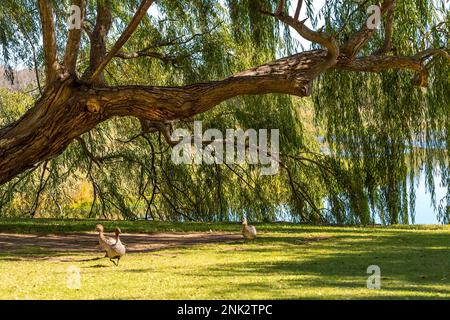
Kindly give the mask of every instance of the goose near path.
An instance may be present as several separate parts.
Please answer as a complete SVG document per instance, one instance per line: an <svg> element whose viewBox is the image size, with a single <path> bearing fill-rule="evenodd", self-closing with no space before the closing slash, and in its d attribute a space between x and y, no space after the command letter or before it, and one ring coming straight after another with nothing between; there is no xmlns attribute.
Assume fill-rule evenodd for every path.
<svg viewBox="0 0 450 320"><path fill-rule="evenodd" d="M245 218L244 218L242 223L243 225L242 233L245 239L249 240L253 240L256 238L257 232L255 227L251 225L248 225L247 219Z"/></svg>
<svg viewBox="0 0 450 320"><path fill-rule="evenodd" d="M104 228L100 223L96 227L96 231L99 232L99 244L102 249L106 252L105 257L110 258L110 261L114 263L117 267L119 264L120 258L126 253L126 249L124 245L120 242L120 235L121 231L119 227L115 229L115 238L107 237L104 234ZM114 261L115 258L118 261Z"/></svg>

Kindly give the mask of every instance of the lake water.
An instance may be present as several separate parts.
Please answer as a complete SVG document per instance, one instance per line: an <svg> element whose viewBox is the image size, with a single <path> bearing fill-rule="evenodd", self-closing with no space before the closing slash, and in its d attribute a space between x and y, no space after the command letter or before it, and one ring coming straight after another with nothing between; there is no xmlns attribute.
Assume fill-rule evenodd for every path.
<svg viewBox="0 0 450 320"><path fill-rule="evenodd" d="M431 202L431 194L426 191L425 175L423 171L419 178L418 185L416 189L416 200L415 211L416 211L414 224L439 224L439 221L437 219L437 213L433 209ZM435 189L436 199L439 204L439 200L445 198L447 191L447 186L443 186L441 183L441 176L436 174L435 179Z"/></svg>
<svg viewBox="0 0 450 320"><path fill-rule="evenodd" d="M420 225L421 224L441 224L437 218L437 211L434 211L431 195L432 194L427 191L424 171L422 171L419 177L414 181L415 187L415 193L416 197L414 223L412 223L411 217L409 218L410 224ZM441 177L439 173L434 176L435 190L435 197L438 206L440 200L445 198L447 191L447 185L443 186L441 183ZM292 222L292 218L289 213L289 209L281 205L279 212L277 213L278 221ZM380 225L381 220L377 217L374 222ZM408 190L410 185L408 181Z"/></svg>
<svg viewBox="0 0 450 320"><path fill-rule="evenodd" d="M422 170L417 180L415 180L415 197L416 195L415 209L414 224L440 224L437 218L438 213L434 210L432 202L431 194L427 191L425 179L425 171ZM441 183L442 177L439 172L434 175L435 197L437 206L440 200L445 198L447 191L447 185L442 185ZM412 143L414 147L425 148L426 146L418 140ZM330 155L330 151L328 147L324 146L321 149L321 153ZM447 147L446 141L442 141L443 144L436 146L445 150ZM323 144L325 140L323 136L319 136L317 139L318 142ZM375 223L381 223L381 219L376 219ZM407 184L409 190L410 186L409 180ZM410 224L412 222L410 216Z"/></svg>

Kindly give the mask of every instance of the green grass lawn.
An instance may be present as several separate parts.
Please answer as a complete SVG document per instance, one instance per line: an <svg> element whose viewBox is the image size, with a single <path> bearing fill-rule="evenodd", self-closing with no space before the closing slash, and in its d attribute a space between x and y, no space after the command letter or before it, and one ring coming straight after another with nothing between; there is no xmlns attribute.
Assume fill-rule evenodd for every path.
<svg viewBox="0 0 450 320"><path fill-rule="evenodd" d="M72 253L68 247L68 253L48 252L36 247L19 247L13 252L0 252L0 299L318 299L387 299L450 298L450 228L446 226L340 227L323 227L288 224L259 224L259 239L250 243L238 242L201 245L141 253L129 254L122 259L119 267L113 266L107 259L95 260L101 253ZM97 221L90 220L74 221L40 220L0 220L0 232L17 233L62 233L92 231ZM140 222L102 222L108 230L117 225L126 233L165 231L217 231L240 232L240 224L202 224L198 223L176 224L138 221ZM366 272L369 265L378 265L381 269L381 290L367 290L366 281L369 276ZM68 270L74 267L80 270L81 288L77 290L67 288Z"/></svg>

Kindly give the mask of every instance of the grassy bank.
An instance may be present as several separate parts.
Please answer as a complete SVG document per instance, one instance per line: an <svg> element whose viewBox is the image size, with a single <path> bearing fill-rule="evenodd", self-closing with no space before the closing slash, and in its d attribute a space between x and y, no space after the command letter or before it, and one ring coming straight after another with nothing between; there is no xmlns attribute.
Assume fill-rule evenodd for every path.
<svg viewBox="0 0 450 320"><path fill-rule="evenodd" d="M65 219L0 219L0 232L9 233L21 233L54 234L78 232L87 232L94 231L96 224L100 223L104 225L106 230L112 230L118 225L124 232L133 233L166 232L207 232L212 231L235 232L240 230L240 223L211 223L191 222L177 223L154 221L114 221L86 219L81 220ZM310 230L333 230L337 227L331 226L319 227L288 223L257 223L258 229L262 231L269 231L292 232L304 230L307 228ZM437 225L398 225L389 227L381 226L370 226L369 229L384 230L450 230L449 226ZM341 227L340 230L345 230L360 229L365 227L359 226Z"/></svg>
<svg viewBox="0 0 450 320"><path fill-rule="evenodd" d="M311 298L366 299L381 299L450 298L450 230L448 226L370 227L323 227L286 224L263 224L258 226L261 235L255 242L247 243L236 241L229 243L210 244L130 254L123 258L119 267L115 267L107 260L91 260L102 254L72 252L69 247L66 252L51 252L35 247L19 247L9 252L0 252L0 299L285 299ZM66 233L71 232L91 231L98 221L22 220L0 220L0 232ZM118 225L126 232L183 231L218 231L239 232L240 224L175 224L138 221L140 222L102 222L109 228ZM366 271L369 265L378 265L381 270L381 290L367 290L366 282L369 275ZM71 267L80 268L81 289L77 290L67 288L68 271Z"/></svg>

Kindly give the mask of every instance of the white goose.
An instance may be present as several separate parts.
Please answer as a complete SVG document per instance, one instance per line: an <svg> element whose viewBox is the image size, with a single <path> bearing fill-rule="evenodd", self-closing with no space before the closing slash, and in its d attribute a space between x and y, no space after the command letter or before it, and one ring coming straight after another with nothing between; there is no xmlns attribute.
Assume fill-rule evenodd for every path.
<svg viewBox="0 0 450 320"><path fill-rule="evenodd" d="M110 261L114 263L118 267L120 259L126 253L126 249L124 245L120 242L120 235L121 231L119 227L115 229L115 238L106 237L103 232L104 232L104 228L100 223L96 227L96 231L99 232L99 244L102 249L106 251L105 257L110 258ZM112 260L117 258L117 261Z"/></svg>
<svg viewBox="0 0 450 320"><path fill-rule="evenodd" d="M257 232L255 227L251 225L248 225L247 219L245 218L244 218L242 223L243 225L242 233L245 239L249 240L253 240L256 238Z"/></svg>

